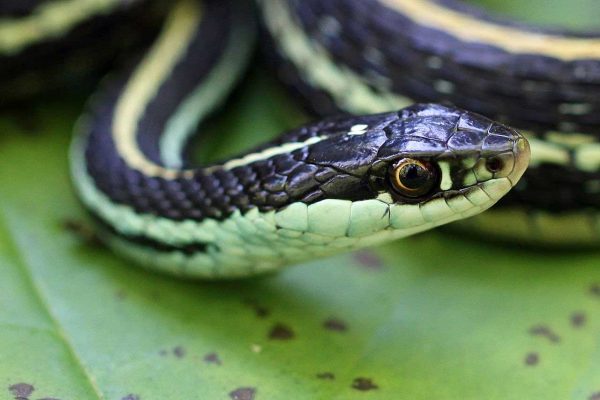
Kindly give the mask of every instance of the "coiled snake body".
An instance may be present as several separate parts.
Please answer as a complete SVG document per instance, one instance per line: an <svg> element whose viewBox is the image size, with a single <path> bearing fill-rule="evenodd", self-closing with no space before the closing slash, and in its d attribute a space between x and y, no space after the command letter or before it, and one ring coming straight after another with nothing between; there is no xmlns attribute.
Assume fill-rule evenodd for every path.
<svg viewBox="0 0 600 400"><path fill-rule="evenodd" d="M417 18L412 6L445 7L442 3L396 0L327 2L305 1L264 0L259 2L282 69L288 80L322 112L329 110L383 112L365 116L343 116L324 119L283 134L276 140L217 164L194 166L181 155L197 125L234 85L249 55L254 31L247 2L180 0L173 3L159 35L148 50L131 69L110 80L93 100L78 126L71 152L72 173L78 194L99 225L104 239L115 249L143 265L183 276L207 278L239 277L269 271L297 261L402 237L483 212L499 200L518 182L530 159L527 141L512 128L450 105L410 104L401 91L427 102L437 100L426 96L426 82L415 85L425 91L411 93L408 88L396 87L397 79L416 80L410 73L367 75L360 64L366 56L376 66L385 66L384 59L396 51L395 57L412 55L403 48L379 42L368 21L358 17L366 3L381 8L382 14L372 13L377 29L390 24L398 29L396 18ZM142 3L90 0L76 18L43 19L62 7L74 7L72 0L31 4L0 22L0 32L18 28L18 23L46 22L28 39L16 34L0 43L4 57L13 59L30 47L61 38L87 19ZM345 53L342 37L345 30L368 41L359 53ZM453 102L482 112L475 94L468 105L452 97ZM429 59L430 67L445 64L444 53ZM422 36L411 27L414 46ZM447 94L453 81L447 80Z"/></svg>

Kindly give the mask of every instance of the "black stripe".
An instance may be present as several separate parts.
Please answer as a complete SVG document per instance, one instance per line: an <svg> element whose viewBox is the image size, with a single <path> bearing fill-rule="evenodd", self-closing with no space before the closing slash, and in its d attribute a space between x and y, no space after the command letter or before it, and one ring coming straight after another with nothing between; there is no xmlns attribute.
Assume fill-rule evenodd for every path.
<svg viewBox="0 0 600 400"><path fill-rule="evenodd" d="M157 164L162 164L160 157L160 140L164 132L165 124L169 118L185 99L197 88L198 82L202 82L219 61L229 42L236 22L235 12L239 12L230 1L212 1L202 2L202 20L187 49L187 54L181 62L173 68L170 75L160 87L156 96L151 100L138 124L138 144L145 155Z"/></svg>
<svg viewBox="0 0 600 400"><path fill-rule="evenodd" d="M95 214L90 212L92 219L102 233L106 233L133 244L146 248L150 248L160 252L175 252L175 251L190 255L201 253L207 250L209 244L200 242L193 243L181 246L172 245L143 236L126 235L118 231L111 225L107 223L100 217ZM209 245L213 247L217 248L218 246L214 244Z"/></svg>
<svg viewBox="0 0 600 400"><path fill-rule="evenodd" d="M16 101L27 100L32 96L52 90L78 89L83 82L94 82L107 72L123 64L151 41L160 25L164 11L159 0L125 2L107 15L92 15L74 27L63 36L56 38L48 38L32 44L16 54L0 55L0 106Z"/></svg>
<svg viewBox="0 0 600 400"><path fill-rule="evenodd" d="M49 0L4 0L0 2L0 18L11 17L22 17L27 16L33 12L38 7L47 3L52 2Z"/></svg>

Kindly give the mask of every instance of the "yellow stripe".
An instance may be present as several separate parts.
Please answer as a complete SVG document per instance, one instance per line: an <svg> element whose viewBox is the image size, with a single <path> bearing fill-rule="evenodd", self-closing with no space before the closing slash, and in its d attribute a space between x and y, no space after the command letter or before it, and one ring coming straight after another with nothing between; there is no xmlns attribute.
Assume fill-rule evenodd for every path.
<svg viewBox="0 0 600 400"><path fill-rule="evenodd" d="M174 7L159 38L129 81L116 107L113 125L113 137L118 151L130 167L141 171L147 175L171 179L177 176L179 171L165 168L149 160L140 150L136 140L138 123L151 99L156 95L161 85L169 76L174 67L185 55L188 45L191 40L201 18L201 10L198 2L191 0L181 0Z"/></svg>
<svg viewBox="0 0 600 400"><path fill-rule="evenodd" d="M320 142L328 137L316 136L308 139L303 142L291 142L285 143L279 146L276 146L265 149L260 152L247 154L241 158L229 160L218 168L229 170L239 166L246 165L250 163L270 158L280 154L289 153L293 151Z"/></svg>
<svg viewBox="0 0 600 400"><path fill-rule="evenodd" d="M475 42L488 44L498 47L511 53L530 54L537 54L552 57L566 61L570 61L578 59L593 59L600 58L600 38L577 38L530 32L514 27L506 26L487 21L479 20L475 17L447 8L430 0L378 0L389 7L396 10L421 25L444 31L466 42Z"/></svg>
<svg viewBox="0 0 600 400"><path fill-rule="evenodd" d="M62 1L54 1L46 3L37 8L32 14L25 17L5 19L0 19L0 53L14 54L26 47L35 43L64 35L76 25L96 15L106 13L123 2L119 0L66 0Z"/></svg>

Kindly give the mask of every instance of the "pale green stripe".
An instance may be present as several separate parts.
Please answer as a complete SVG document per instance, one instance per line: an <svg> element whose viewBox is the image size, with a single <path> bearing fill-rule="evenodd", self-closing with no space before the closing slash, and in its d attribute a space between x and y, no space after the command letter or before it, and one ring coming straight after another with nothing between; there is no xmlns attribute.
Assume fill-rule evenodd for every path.
<svg viewBox="0 0 600 400"><path fill-rule="evenodd" d="M223 102L246 67L250 57L255 37L254 27L249 25L246 21L235 21L233 29L229 43L221 59L201 84L179 107L166 123L165 131L161 138L160 145L161 159L168 168L180 168L182 164L182 148L186 143L189 136L194 132L195 128L204 117Z"/></svg>
<svg viewBox="0 0 600 400"><path fill-rule="evenodd" d="M83 202L92 210L105 220L119 232L126 235L146 235L150 238L172 245L183 245L194 242L197 238L188 232L210 230L210 222L206 221L201 224L191 222L184 228L181 223L147 214L138 214L131 207L114 203L102 192L97 189L93 180L87 172L84 150L87 135L79 134L75 138L72 144L70 153L71 161L71 173L76 187ZM202 237L202 241L211 241L212 237ZM85 121L80 124L85 127ZM157 227L152 230L152 226Z"/></svg>
<svg viewBox="0 0 600 400"><path fill-rule="evenodd" d="M476 232L493 237L507 239L524 243L551 244L586 246L593 244L597 244L600 233L600 219L595 212L587 210L568 212L558 214L538 210L530 211L511 207L507 208L493 209L474 218L462 221L455 226L461 229Z"/></svg>
<svg viewBox="0 0 600 400"><path fill-rule="evenodd" d="M162 32L137 67L120 96L115 107L112 129L112 136L119 154L130 167L140 171L149 176L156 176L171 179L178 175L178 171L165 168L151 160L141 151L136 140L138 123L148 104L157 94L161 86L171 74L180 60L186 57L191 42L203 17L203 11L199 2L192 0L178 0L172 7Z"/></svg>
<svg viewBox="0 0 600 400"><path fill-rule="evenodd" d="M262 11L265 17L265 21L272 35L276 38L282 52L303 74L303 79L312 85L329 93L340 107L350 112L359 114L381 112L405 107L414 103L411 99L393 93L383 85L374 83L380 89L377 93L368 86L369 79L359 75L345 66L336 64L324 48L310 39L294 19L286 7L285 2L278 0L260 0Z"/></svg>
<svg viewBox="0 0 600 400"><path fill-rule="evenodd" d="M537 166L544 163L564 166L569 164L570 158L569 149L568 149L561 145L536 138L537 137L528 136L528 140L531 148L531 159L529 165L532 166Z"/></svg>

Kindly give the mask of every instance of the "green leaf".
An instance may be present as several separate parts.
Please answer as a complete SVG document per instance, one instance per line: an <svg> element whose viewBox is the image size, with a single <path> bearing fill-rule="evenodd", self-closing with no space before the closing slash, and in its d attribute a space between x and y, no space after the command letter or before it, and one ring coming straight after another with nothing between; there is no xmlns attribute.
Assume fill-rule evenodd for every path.
<svg viewBox="0 0 600 400"><path fill-rule="evenodd" d="M0 118L0 201L0 398L59 399L257 399L597 399L600 394L600 274L598 254L546 252L464 239L455 234L435 232L355 254L348 254L293 267L273 276L228 283L200 283L180 281L131 266L102 247L73 232L85 215L70 189L67 155L71 126L79 112L79 101L48 104ZM288 126L290 109L263 81L254 81L242 95L236 110L210 129L227 131L222 142L205 142L206 147L222 154L239 150Z"/></svg>
<svg viewBox="0 0 600 400"><path fill-rule="evenodd" d="M563 27L568 29L581 30L597 30L598 26L598 4L596 0L529 0L525 1L519 0L465 0L466 2L471 3L479 7L486 8L493 12L510 19L515 19L543 26L554 27Z"/></svg>

